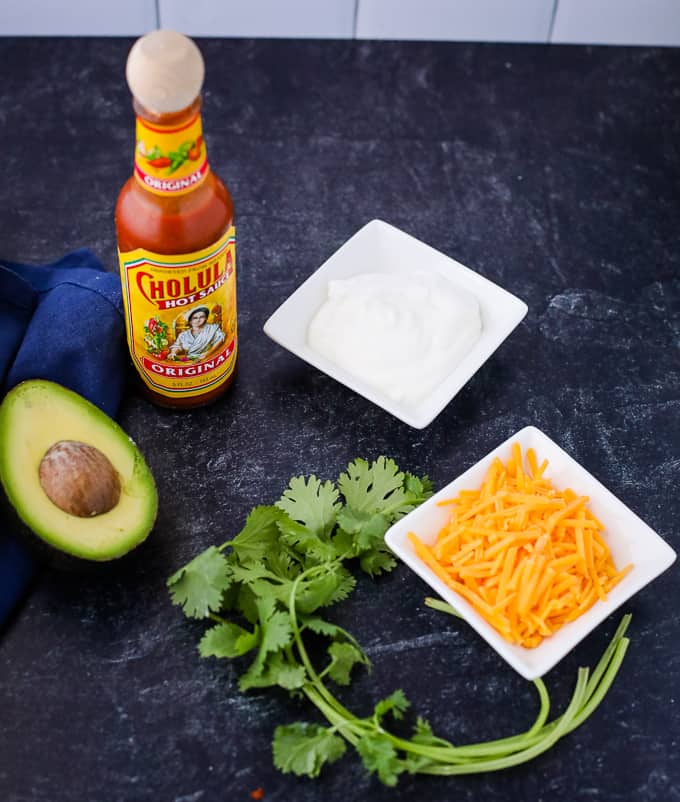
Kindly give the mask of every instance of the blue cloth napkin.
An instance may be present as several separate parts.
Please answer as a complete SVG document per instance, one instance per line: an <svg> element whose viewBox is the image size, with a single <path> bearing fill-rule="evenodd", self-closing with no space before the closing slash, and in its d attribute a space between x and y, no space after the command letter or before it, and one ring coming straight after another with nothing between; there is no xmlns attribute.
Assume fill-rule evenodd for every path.
<svg viewBox="0 0 680 802"><path fill-rule="evenodd" d="M108 273L95 255L86 248L68 254L58 261L47 265L31 265L0 261L0 373L3 394L21 381L34 378L48 379L71 389L85 397L113 417L117 414L124 387L127 363L123 309L119 276ZM11 612L36 571L34 561L13 538L4 521L0 524L0 627Z"/></svg>

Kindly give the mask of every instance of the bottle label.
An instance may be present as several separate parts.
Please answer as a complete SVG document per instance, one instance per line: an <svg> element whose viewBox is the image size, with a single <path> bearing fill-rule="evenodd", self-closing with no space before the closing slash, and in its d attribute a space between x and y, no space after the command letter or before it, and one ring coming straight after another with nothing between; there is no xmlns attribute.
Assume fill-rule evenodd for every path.
<svg viewBox="0 0 680 802"><path fill-rule="evenodd" d="M169 398L195 397L212 391L222 384L234 370L237 353L236 275L235 270L235 230L233 226L210 247L191 253L175 256L157 254L140 248L119 255L128 343L133 361L143 380L150 389Z"/></svg>
<svg viewBox="0 0 680 802"><path fill-rule="evenodd" d="M164 126L151 123L137 116L134 174L137 180L148 190L159 195L177 195L189 192L205 180L209 170L206 147L203 140L201 115L197 112L191 120L180 126Z"/></svg>

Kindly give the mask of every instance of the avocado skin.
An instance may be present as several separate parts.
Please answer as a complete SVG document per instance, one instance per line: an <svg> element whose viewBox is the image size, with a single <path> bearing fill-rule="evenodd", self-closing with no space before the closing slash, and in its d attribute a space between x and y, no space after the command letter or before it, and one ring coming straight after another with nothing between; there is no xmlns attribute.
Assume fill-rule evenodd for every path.
<svg viewBox="0 0 680 802"><path fill-rule="evenodd" d="M48 542L35 532L10 500L5 485L5 477L0 470L0 511L5 531L23 545L30 556L39 564L70 572L96 571L113 562L118 563L139 547L151 534L158 514L158 494L153 476L139 449L118 424L81 396L57 384L43 380L29 380L18 385L7 394L0 405L0 418L4 424L6 420L6 405L21 392L45 391L55 393L57 397L55 405L54 443L60 439L58 422L59 398L81 405L84 410L93 410L104 425L116 431L134 451L135 458L143 467L144 496L148 501L148 517L139 537L130 543L123 553L115 553L120 541L111 548L102 550L101 555L93 554L85 556L72 553ZM5 429L0 428L0 440ZM89 520L95 521L96 517Z"/></svg>

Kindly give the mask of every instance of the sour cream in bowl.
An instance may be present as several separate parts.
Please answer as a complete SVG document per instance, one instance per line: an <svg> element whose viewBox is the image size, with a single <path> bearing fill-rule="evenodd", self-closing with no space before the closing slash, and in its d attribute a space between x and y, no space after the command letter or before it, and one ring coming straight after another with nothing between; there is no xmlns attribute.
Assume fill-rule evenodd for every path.
<svg viewBox="0 0 680 802"><path fill-rule="evenodd" d="M329 282L327 299L319 309L309 325L308 342L312 349L357 378L382 391L395 401L413 406L423 400L457 365L480 337L482 326L479 304L474 295L459 288L438 273L416 273L410 274L367 273Z"/></svg>
<svg viewBox="0 0 680 802"><path fill-rule="evenodd" d="M372 220L355 233L296 289L266 321L263 332L292 353L412 427L422 429L432 422L518 325L527 313L527 304L492 281L405 232L380 220Z"/></svg>

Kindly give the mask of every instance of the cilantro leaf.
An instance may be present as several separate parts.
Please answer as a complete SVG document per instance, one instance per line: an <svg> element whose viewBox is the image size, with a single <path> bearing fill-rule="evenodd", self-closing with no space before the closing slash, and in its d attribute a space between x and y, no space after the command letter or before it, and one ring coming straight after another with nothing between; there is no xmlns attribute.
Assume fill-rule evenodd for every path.
<svg viewBox="0 0 680 802"><path fill-rule="evenodd" d="M409 497L410 508L414 508L430 497L433 493L433 486L428 476L418 477L408 472L405 472L404 487Z"/></svg>
<svg viewBox="0 0 680 802"><path fill-rule="evenodd" d="M398 758L396 750L388 738L380 733L364 735L356 744L356 748L366 769L372 773L376 773L381 781L388 786L393 786L397 784L399 774L405 770L406 764Z"/></svg>
<svg viewBox="0 0 680 802"><path fill-rule="evenodd" d="M242 530L229 544L238 557L241 563L249 561L259 561L272 551L278 548L279 531L277 525L283 514L278 508L271 506L258 506L251 511Z"/></svg>
<svg viewBox="0 0 680 802"><path fill-rule="evenodd" d="M345 599L356 585L356 580L347 570L337 563L327 563L327 571L302 579L298 584L295 597L295 606L297 611L303 614L309 614L321 607L325 607ZM289 608L294 579L285 579L273 582L266 577L260 578L255 570L252 575L256 577L243 586L253 593L253 599L267 597L278 602L284 607ZM237 571L237 575L246 578L247 572ZM246 612L250 613L252 609L249 605Z"/></svg>
<svg viewBox="0 0 680 802"><path fill-rule="evenodd" d="M343 531L353 536L352 540L356 554L363 550L373 547L376 542L381 542L383 537L389 526L388 520L383 514L357 510L351 507L344 507L338 515L338 524Z"/></svg>
<svg viewBox="0 0 680 802"><path fill-rule="evenodd" d="M336 566L335 571L337 579L336 587L327 604L330 605L344 600L349 596L356 586L356 579L348 570L341 566Z"/></svg>
<svg viewBox="0 0 680 802"><path fill-rule="evenodd" d="M266 579L269 575L267 568L261 563L250 563L243 565L236 563L231 568L231 574L234 581L249 584L261 579Z"/></svg>
<svg viewBox="0 0 680 802"><path fill-rule="evenodd" d="M449 741L434 735L428 721L419 716L414 727L414 733L411 740L415 743L425 745L451 747L452 745Z"/></svg>
<svg viewBox="0 0 680 802"><path fill-rule="evenodd" d="M371 664L370 660L354 637L342 627L327 621L317 616L309 616L301 615L298 620L302 628L308 629L315 633L329 637L336 641L351 644L361 656L361 662L365 665L370 668Z"/></svg>
<svg viewBox="0 0 680 802"><path fill-rule="evenodd" d="M328 652L331 658L331 662L327 670L330 677L339 685L349 685L351 671L354 666L358 664L370 665L370 662L364 653L356 646L348 642L333 642L328 648Z"/></svg>
<svg viewBox="0 0 680 802"><path fill-rule="evenodd" d="M385 571L389 571L396 565L396 561L384 542L384 536L390 524L389 520L381 513L360 512L350 508L345 507L338 516L338 523L342 530L351 534L353 542L352 553L360 558L360 565L363 570L371 575L377 575Z"/></svg>
<svg viewBox="0 0 680 802"><path fill-rule="evenodd" d="M300 615L299 620L301 627L304 627L315 633L331 637L335 637L345 631L342 628L317 616Z"/></svg>
<svg viewBox="0 0 680 802"><path fill-rule="evenodd" d="M281 540L301 555L305 564L316 562L323 562L335 559L338 555L337 548L330 541L321 539L319 535L309 529L305 525L293 520L287 515L278 524L281 535Z"/></svg>
<svg viewBox="0 0 680 802"><path fill-rule="evenodd" d="M299 563L295 561L292 555L287 551L280 549L270 552L266 557L267 565L273 574L278 577L286 579L291 579L298 575L300 571Z"/></svg>
<svg viewBox="0 0 680 802"><path fill-rule="evenodd" d="M323 483L312 474L306 482L303 476L291 478L289 485L276 505L280 509L288 513L292 520L303 524L310 532L320 537L328 537L335 523L336 513L340 506L338 491L330 480Z"/></svg>
<svg viewBox="0 0 680 802"><path fill-rule="evenodd" d="M255 688L269 687L277 685L289 691L301 688L307 681L306 671L302 665L295 665L287 660L282 652L277 652L271 655L262 669L256 670L252 667L239 679L239 688L243 691Z"/></svg>
<svg viewBox="0 0 680 802"><path fill-rule="evenodd" d="M412 743L422 745L439 747L452 748L452 744L444 739L438 737L434 735L429 724L425 719L418 717L411 740ZM436 765L436 761L429 757L414 752L409 754L406 760L407 770L411 773L417 773L429 766Z"/></svg>
<svg viewBox="0 0 680 802"><path fill-rule="evenodd" d="M220 658L235 658L243 655L257 646L260 638L260 631L257 625L252 632L243 628L232 622L225 622L209 629L205 632L199 644L199 652L202 657L214 656Z"/></svg>
<svg viewBox="0 0 680 802"><path fill-rule="evenodd" d="M340 582L340 567L332 566L328 571L300 583L296 598L295 607L304 613L310 613L329 604L338 590Z"/></svg>
<svg viewBox="0 0 680 802"><path fill-rule="evenodd" d="M275 672L276 680L276 684L287 690L294 690L303 687L307 680L306 670L300 665L295 666L283 663L282 659L277 653L270 666L270 671Z"/></svg>
<svg viewBox="0 0 680 802"><path fill-rule="evenodd" d="M318 777L323 764L335 762L342 756L346 749L344 741L328 729L318 725L303 723L295 723L291 725L277 727L274 734L273 755L275 766L284 773L291 773L301 776Z"/></svg>
<svg viewBox="0 0 680 802"><path fill-rule="evenodd" d="M393 555L387 548L381 547L370 552L362 556L360 560L360 566L362 570L372 576L376 576L382 573L391 571L397 564Z"/></svg>
<svg viewBox="0 0 680 802"><path fill-rule="evenodd" d="M206 618L210 613L220 610L223 594L231 585L231 573L227 559L216 546L211 546L173 574L167 581L173 603L181 606L186 616L196 618Z"/></svg>
<svg viewBox="0 0 680 802"><path fill-rule="evenodd" d="M345 498L347 505L358 512L374 513L379 512L386 512L394 506L395 501L401 503L405 498L405 494L402 488L404 477L393 460L383 457L379 457L370 465L365 459L358 459L349 464L346 473L341 474L338 481L338 485Z"/></svg>
<svg viewBox="0 0 680 802"><path fill-rule="evenodd" d="M259 614L257 604L257 597L250 585L241 583L238 587L237 605L239 610L246 619L248 621L253 624L257 623L259 619Z"/></svg>
<svg viewBox="0 0 680 802"><path fill-rule="evenodd" d="M353 554L354 545L354 539L352 535L345 531L342 527L338 526L335 531L331 539L335 552L338 558L347 559L357 555ZM347 508L342 508L338 515L339 515Z"/></svg>
<svg viewBox="0 0 680 802"><path fill-rule="evenodd" d="M395 719L403 719L403 714L410 705L402 690L398 689L390 695L376 704L374 710L374 715L378 723L387 713L391 713Z"/></svg>
<svg viewBox="0 0 680 802"><path fill-rule="evenodd" d="M258 611L261 631L261 637L257 656L246 672L241 678L240 687L243 691L252 687L261 687L259 681L267 676L266 669L269 655L283 649L291 643L293 637L291 621L289 614L275 608L275 601L270 597L256 598L255 603Z"/></svg>

